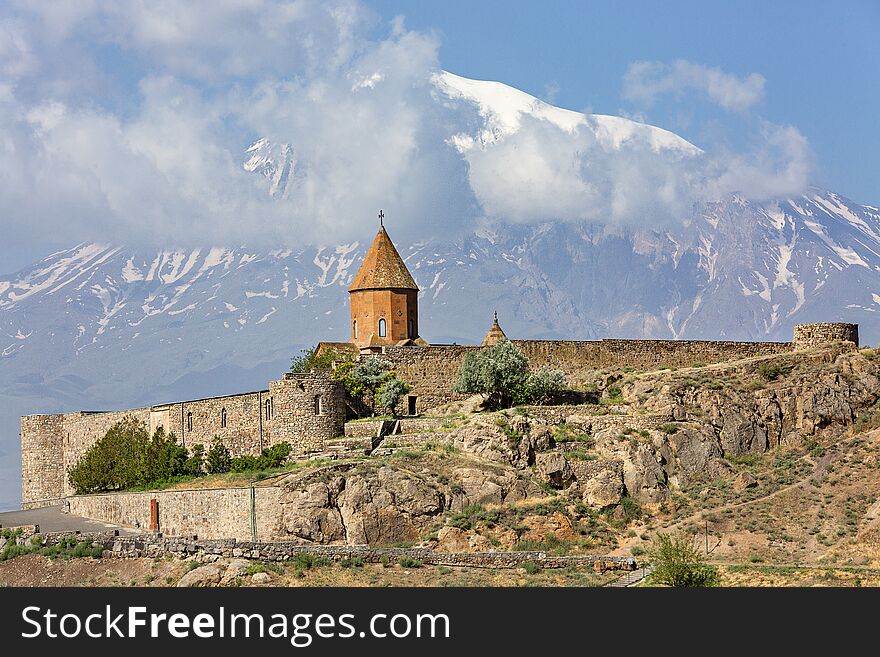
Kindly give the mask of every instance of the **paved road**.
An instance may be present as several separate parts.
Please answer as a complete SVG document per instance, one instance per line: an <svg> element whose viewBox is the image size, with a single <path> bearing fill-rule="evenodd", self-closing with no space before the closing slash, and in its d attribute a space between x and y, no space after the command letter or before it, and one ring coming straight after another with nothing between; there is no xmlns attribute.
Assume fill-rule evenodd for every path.
<svg viewBox="0 0 880 657"><path fill-rule="evenodd" d="M133 530L81 517L75 516L62 512L62 506L55 506L23 511L0 512L0 526L7 528L24 525L39 525L41 532L77 531L88 532L98 532L113 529L118 529L122 532L133 532Z"/></svg>

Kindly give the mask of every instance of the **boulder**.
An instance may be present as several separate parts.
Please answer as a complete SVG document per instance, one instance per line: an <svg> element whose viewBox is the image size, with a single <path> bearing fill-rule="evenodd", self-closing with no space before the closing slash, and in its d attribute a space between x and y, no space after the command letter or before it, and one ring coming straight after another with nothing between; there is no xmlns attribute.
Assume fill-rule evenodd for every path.
<svg viewBox="0 0 880 657"><path fill-rule="evenodd" d="M454 527L446 526L439 530L437 535L438 541L434 549L438 552L447 553L463 553L486 552L490 549L492 545L489 539L481 535Z"/></svg>
<svg viewBox="0 0 880 657"><path fill-rule="evenodd" d="M596 461L583 463L580 468L576 470L579 485L584 503L595 508L602 508L620 503L624 493L624 485L622 473L622 464L618 461Z"/></svg>
<svg viewBox="0 0 880 657"><path fill-rule="evenodd" d="M230 561L221 579L221 585L225 585L239 578L246 576L248 571L249 563L247 560L238 558Z"/></svg>
<svg viewBox="0 0 880 657"><path fill-rule="evenodd" d="M536 455L536 471L541 481L557 489L565 488L571 481L573 477L572 469L567 459L560 452L544 452Z"/></svg>
<svg viewBox="0 0 880 657"><path fill-rule="evenodd" d="M733 480L733 489L737 492L742 492L750 488L756 487L758 483L757 479L748 472L742 472Z"/></svg>
<svg viewBox="0 0 880 657"><path fill-rule="evenodd" d="M258 572L253 575L251 579L254 584L262 585L271 582L271 577L268 573L262 572Z"/></svg>
<svg viewBox="0 0 880 657"><path fill-rule="evenodd" d="M222 576L221 571L216 565L211 564L209 565L201 566L194 569L185 574L179 581L177 587L207 587L219 585Z"/></svg>

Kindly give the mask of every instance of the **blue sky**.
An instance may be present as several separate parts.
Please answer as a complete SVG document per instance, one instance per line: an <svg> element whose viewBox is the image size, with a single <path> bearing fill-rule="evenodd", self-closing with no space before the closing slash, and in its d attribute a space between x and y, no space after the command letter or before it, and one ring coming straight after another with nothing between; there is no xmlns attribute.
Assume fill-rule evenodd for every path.
<svg viewBox="0 0 880 657"><path fill-rule="evenodd" d="M343 0L155 0L149 3L86 0L57 3L12 1L0 4L0 229L0 272L12 272L51 251L85 241L172 247L251 244L257 246L360 239L379 206L408 237L467 229L488 218L529 222L554 219L656 222L698 201L735 191L757 201L801 193L812 182L864 203L879 205L880 132L875 124L880 104L880 2L568 2ZM705 150L705 158L676 168L646 148L621 158L540 119L528 119L503 143L467 151L452 145L453 138L474 130L475 106L439 100L431 77L440 68L467 78L499 81L567 109L622 116L671 130ZM243 170L246 148L261 136L292 147L297 191L270 198L264 179ZM620 217L602 204L613 197Z"/></svg>
<svg viewBox="0 0 880 657"><path fill-rule="evenodd" d="M626 1L549 0L545 2L444 0L440 1L370 0L369 5L386 20L403 14L410 29L438 31L441 40L440 63L446 69L469 78L499 80L566 108L608 114L641 113L647 122L673 131L701 146L710 141L727 140L741 146L757 113L774 123L795 125L808 139L818 158L813 181L863 203L880 204L880 2L875 0L839 1L791 0L719 2L702 0ZM668 62L678 59L706 65L743 77L755 72L766 78L766 95L749 116L731 115L691 95L662 99L651 107L621 98L622 80L630 63L642 60Z"/></svg>

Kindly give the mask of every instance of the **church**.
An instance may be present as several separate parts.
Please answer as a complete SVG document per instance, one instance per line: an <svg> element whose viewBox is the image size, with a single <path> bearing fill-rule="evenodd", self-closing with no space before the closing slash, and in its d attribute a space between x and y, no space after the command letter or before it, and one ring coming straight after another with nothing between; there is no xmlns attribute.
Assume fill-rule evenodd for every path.
<svg viewBox="0 0 880 657"><path fill-rule="evenodd" d="M221 441L234 456L259 454L262 449L287 441L298 455L324 453L327 446L344 434L352 412L344 385L324 370L305 373L284 372L279 380L269 382L265 389L239 394L166 403L136 409L29 415L21 418L22 478L23 508L55 505L73 493L66 474L86 450L118 422L129 416L143 422L152 432L159 428L174 434L184 447ZM420 336L419 287L385 229L380 212L380 227L349 287L350 313L350 339L345 342L319 342L316 353L331 349L359 358L375 355L387 360L397 376L412 389L396 410L398 415L416 416L462 398L453 389L465 355L480 350L507 338L496 315L481 345L429 344ZM745 357L783 353L834 342L858 343L858 325L838 323L796 325L793 342L755 342L668 340L512 340L534 370L544 367L562 370L572 387L599 370L648 370L663 367L686 367Z"/></svg>

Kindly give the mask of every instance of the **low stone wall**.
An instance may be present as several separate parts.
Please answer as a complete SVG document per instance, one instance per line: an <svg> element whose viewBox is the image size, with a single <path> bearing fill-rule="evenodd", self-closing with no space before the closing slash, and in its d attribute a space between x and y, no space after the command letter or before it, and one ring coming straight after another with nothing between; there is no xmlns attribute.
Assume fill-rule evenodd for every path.
<svg viewBox="0 0 880 657"><path fill-rule="evenodd" d="M363 438L379 436L383 428L384 424L384 420L375 420L373 421L353 421L345 423L344 428L344 435L348 438Z"/></svg>
<svg viewBox="0 0 880 657"><path fill-rule="evenodd" d="M434 431L438 429L444 424L454 420L450 418L434 417L417 417L413 418L402 418L398 420L400 433L407 434L430 431Z"/></svg>
<svg viewBox="0 0 880 657"><path fill-rule="evenodd" d="M426 565L436 565L490 568L517 568L528 562L533 562L544 568L564 568L572 566L589 566L599 572L607 570L635 570L637 563L632 557L586 556L554 556L539 552L443 553L424 548L375 548L367 546L306 546L283 542L255 542L232 540L207 540L195 537L167 537L150 533L137 536L114 536L105 532L98 534L76 534L80 540L91 540L105 547L104 557L112 558L159 557L168 554L177 554L183 557L198 555L214 555L218 557L252 559L277 562L290 561L302 553L333 560L360 558L365 562L378 563L384 559L397 560L403 558L415 559ZM46 537L46 545L58 542L64 535L56 534Z"/></svg>
<svg viewBox="0 0 880 657"><path fill-rule="evenodd" d="M239 488L177 490L113 493L68 497L70 514L128 527L145 529L150 527L150 501L154 498L158 501L159 529L165 535L180 535L196 533L205 539L234 538L247 541L252 536L250 487ZM279 487L254 487L253 515L257 539L270 540L280 535L281 511Z"/></svg>

